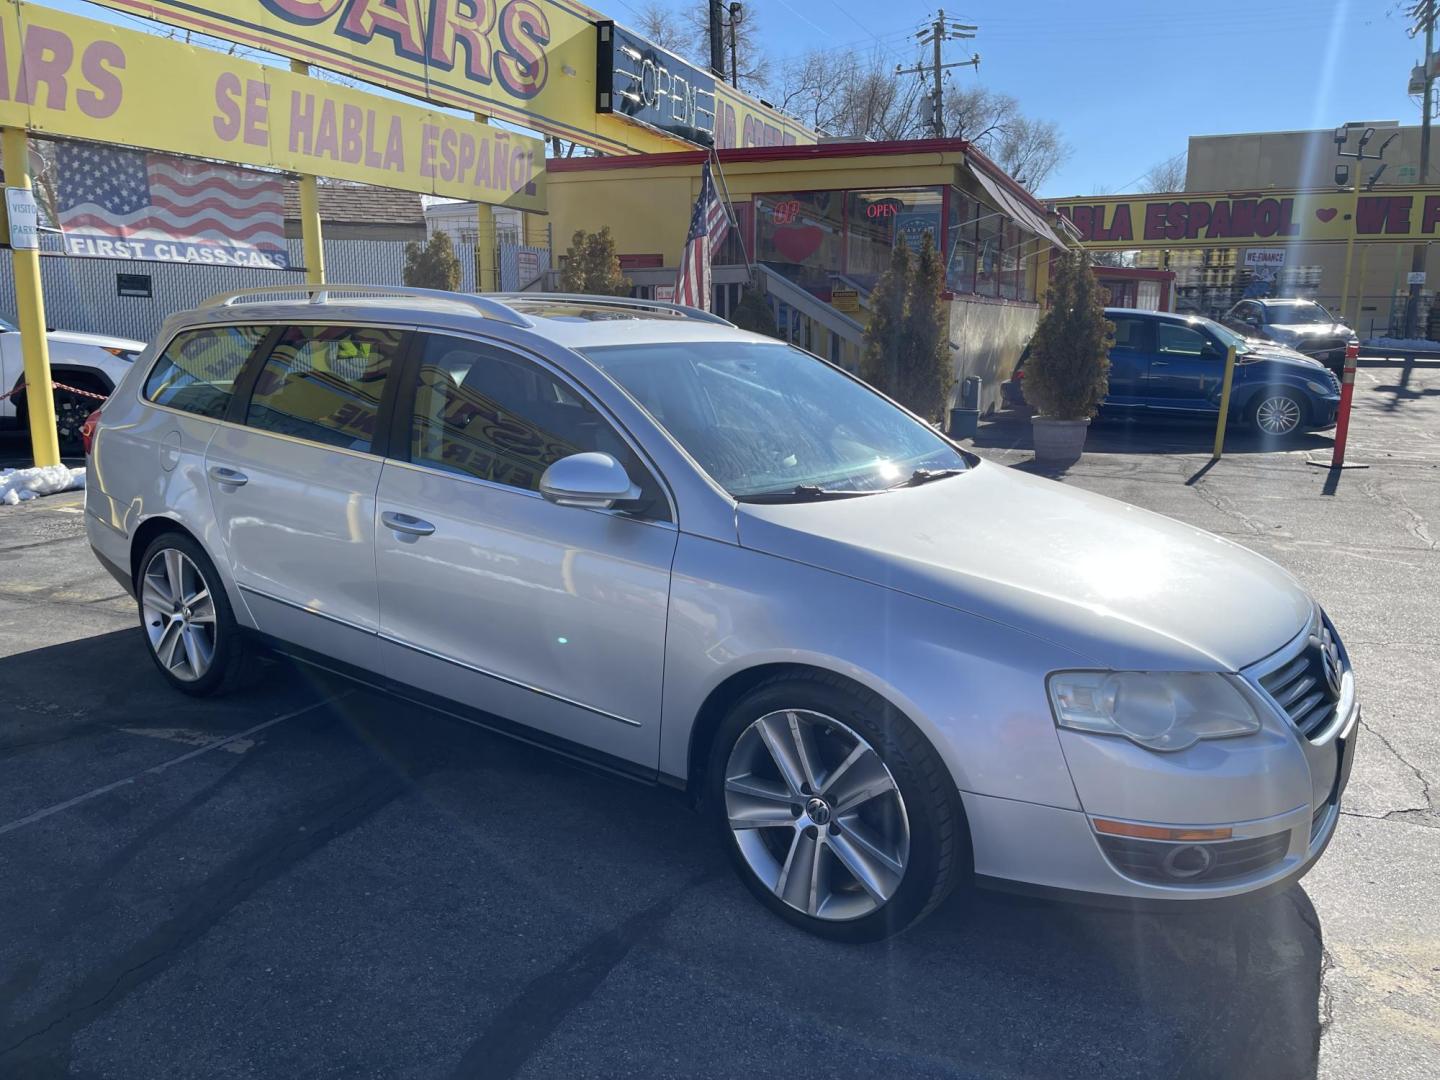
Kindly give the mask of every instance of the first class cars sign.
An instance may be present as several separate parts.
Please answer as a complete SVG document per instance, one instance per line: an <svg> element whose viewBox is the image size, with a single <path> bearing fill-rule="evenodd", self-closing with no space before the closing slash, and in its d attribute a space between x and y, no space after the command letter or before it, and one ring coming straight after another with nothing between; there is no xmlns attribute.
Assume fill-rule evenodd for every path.
<svg viewBox="0 0 1440 1080"><path fill-rule="evenodd" d="M133 146L539 211L544 209L544 148L541 140L147 34L24 3L0 2L0 124L52 135Z"/></svg>

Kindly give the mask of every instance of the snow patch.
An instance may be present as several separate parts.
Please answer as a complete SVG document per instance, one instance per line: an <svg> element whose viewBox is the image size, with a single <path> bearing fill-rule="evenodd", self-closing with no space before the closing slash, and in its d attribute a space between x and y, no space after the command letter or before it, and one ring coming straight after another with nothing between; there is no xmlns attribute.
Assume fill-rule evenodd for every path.
<svg viewBox="0 0 1440 1080"><path fill-rule="evenodd" d="M58 465L23 469L5 469L0 472L0 504L12 506L41 496L72 490L83 489L85 485L85 469Z"/></svg>
<svg viewBox="0 0 1440 1080"><path fill-rule="evenodd" d="M1440 342L1427 339L1412 339L1381 337L1377 337L1363 341L1362 346L1369 348L1391 349L1402 351L1440 351Z"/></svg>

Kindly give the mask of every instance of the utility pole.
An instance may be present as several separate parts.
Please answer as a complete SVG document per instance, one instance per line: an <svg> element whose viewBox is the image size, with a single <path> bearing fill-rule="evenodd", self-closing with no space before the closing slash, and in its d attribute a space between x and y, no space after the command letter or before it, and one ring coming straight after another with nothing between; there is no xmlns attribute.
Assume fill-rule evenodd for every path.
<svg viewBox="0 0 1440 1080"><path fill-rule="evenodd" d="M737 24L743 12L743 4L733 1L728 5L729 19L728 26L731 75L731 85L738 88L737 30Z"/></svg>
<svg viewBox="0 0 1440 1080"><path fill-rule="evenodd" d="M1416 4L1415 12L1423 25L1425 37L1425 51L1422 63L1425 77L1423 93L1421 147L1419 170L1419 184L1427 185L1430 148L1430 133L1433 109L1433 80L1431 59L1434 44L1435 0L1423 0L1423 5ZM1426 243L1420 242L1413 245L1411 265L1412 278L1407 299L1404 336L1413 340L1418 334L1418 316L1420 296L1423 285L1414 275L1423 275L1426 267Z"/></svg>
<svg viewBox="0 0 1440 1080"><path fill-rule="evenodd" d="M710 56L709 65L713 74L723 81L725 77L724 46L724 8L722 0L708 0L709 19L708 23Z"/></svg>
<svg viewBox="0 0 1440 1080"><path fill-rule="evenodd" d="M947 40L974 39L977 26L946 20L943 9L939 9L933 23L915 35L921 45L933 45L933 59L931 64L918 63L913 67L907 69L897 65L895 75L915 74L923 77L928 73L932 79L930 128L935 138L942 138L946 135L944 112L943 85L943 73L946 69L968 66L978 68L981 57L977 52L969 60L949 63L942 63L942 45Z"/></svg>

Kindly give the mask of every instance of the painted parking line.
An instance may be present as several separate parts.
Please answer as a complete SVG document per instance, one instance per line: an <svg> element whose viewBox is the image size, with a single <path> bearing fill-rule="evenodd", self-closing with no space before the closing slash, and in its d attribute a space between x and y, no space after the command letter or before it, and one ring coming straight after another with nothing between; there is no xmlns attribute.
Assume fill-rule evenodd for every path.
<svg viewBox="0 0 1440 1080"><path fill-rule="evenodd" d="M152 775L157 775L175 766L216 750L225 748L241 740L247 739L264 730L333 703L349 695L352 691L345 692L271 719L248 729L228 736L119 780L96 788L62 802L36 811L26 816L0 826L0 835L7 834Z"/></svg>

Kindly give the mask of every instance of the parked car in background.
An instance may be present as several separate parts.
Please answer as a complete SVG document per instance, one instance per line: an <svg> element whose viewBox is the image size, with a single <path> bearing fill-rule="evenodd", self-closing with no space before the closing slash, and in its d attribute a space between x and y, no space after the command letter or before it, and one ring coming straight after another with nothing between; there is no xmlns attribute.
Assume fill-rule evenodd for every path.
<svg viewBox="0 0 1440 1080"><path fill-rule="evenodd" d="M1221 320L1225 326L1244 336L1283 345L1319 361L1337 374L1342 374L1346 349L1352 345L1358 346L1358 338L1354 331L1316 301L1307 299L1242 299Z"/></svg>
<svg viewBox="0 0 1440 1080"><path fill-rule="evenodd" d="M1230 420L1252 425L1268 436L1286 436L1305 430L1333 427L1339 402L1339 382L1322 364L1293 350L1242 337L1218 323L1196 316L1108 307L1105 315L1116 325L1115 342L1110 351L1109 391L1101 406L1101 416L1161 416L1212 418L1218 415L1227 351L1232 344L1238 352L1230 403ZM1008 408L1024 408L1023 383L1028 346L1010 380L1002 385L1002 399Z"/></svg>
<svg viewBox="0 0 1440 1080"><path fill-rule="evenodd" d="M970 882L1181 904L1276 887L1305 873L1330 842L1353 757L1359 710L1347 655L1330 621L1290 574L1237 544L1125 504L978 459L838 366L695 309L610 297L484 296L327 285L302 302L252 290L175 317L105 406L95 428L85 519L93 552L136 601L145 643L163 679L190 695L226 690L250 670L256 641L451 715L693 793L751 893L780 916L822 936L867 941L903 929ZM1180 349L1202 343L1183 322L1160 322Z"/></svg>
<svg viewBox="0 0 1440 1080"><path fill-rule="evenodd" d="M85 419L112 391L145 347L145 343L124 338L51 329L47 335L52 380L82 393L59 389L53 391L61 452L77 452L81 444L81 429ZM0 402L0 427L28 428L27 390L21 388L25 384L21 333L12 323L0 318L0 393L12 392Z"/></svg>

